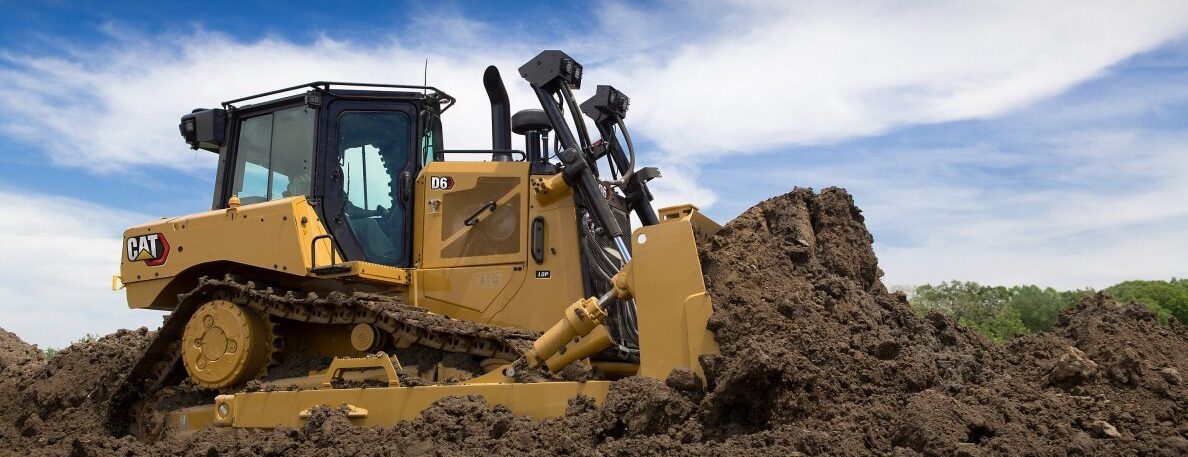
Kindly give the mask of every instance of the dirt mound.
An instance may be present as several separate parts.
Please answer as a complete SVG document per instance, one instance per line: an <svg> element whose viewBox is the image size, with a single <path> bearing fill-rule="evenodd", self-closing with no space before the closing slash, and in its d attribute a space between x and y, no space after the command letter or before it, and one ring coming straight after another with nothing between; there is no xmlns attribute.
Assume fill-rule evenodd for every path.
<svg viewBox="0 0 1188 457"><path fill-rule="evenodd" d="M3 416L7 413L25 410L24 405L17 401L18 393L23 385L27 384L28 373L40 369L45 363L45 356L43 352L34 346L26 343L13 333L0 329L0 417L4 417L4 422L0 424L0 442L16 443L20 440L19 431L9 425L8 417Z"/></svg>
<svg viewBox="0 0 1188 457"><path fill-rule="evenodd" d="M1064 312L1051 331L1014 340L1004 347L1001 353L1012 376L1021 382L996 386L1008 400L1014 400L1020 407L1017 417L1025 427L1046 438L1058 441L1053 450L1062 448L1070 454L1102 454L1188 455L1188 392L1182 376L1188 369L1188 328L1174 321L1167 325L1158 324L1155 315L1142 305L1117 303L1103 294L1087 298L1074 308ZM1038 402L1044 408L1031 410Z"/></svg>
<svg viewBox="0 0 1188 457"><path fill-rule="evenodd" d="M7 378L21 375L28 370L35 369L45 362L45 354L35 346L29 344L20 339L17 335L0 328L0 376Z"/></svg>
<svg viewBox="0 0 1188 457"><path fill-rule="evenodd" d="M0 440L17 434L16 448L85 455L323 455L329 450L336 454L485 455L726 455L1043 455L1188 454L1188 407L1184 376L1188 374L1188 331L1180 324L1161 325L1142 307L1115 304L1105 296L1093 297L1063 314L1053 331L1018 339L1000 348L941 314L915 316L903 295L886 291L861 213L844 189L830 188L817 193L801 188L754 206L703 242L701 256L715 311L710 323L723 353L703 360L710 383L701 387L688 372L676 371L666 381L633 377L615 382L603 406L582 397L571 401L566 417L536 422L474 397L444 399L415 419L392 428L352 428L341 410L319 409L303 428L262 431L211 429L150 445L104 435L91 414L103 398L108 372L125 364L146 340L146 331L117 333L86 346L70 349L36 371L15 397L0 425ZM20 437L34 415L44 424L27 437Z"/></svg>
<svg viewBox="0 0 1188 457"><path fill-rule="evenodd" d="M143 350L150 338L150 332L143 328L134 331L122 330L93 341L78 343L60 351L51 359L21 374L18 381L0 399L0 437L19 445L14 447L42 448L66 445L71 447L73 442L88 435L102 435L103 405L109 395L108 391Z"/></svg>
<svg viewBox="0 0 1188 457"><path fill-rule="evenodd" d="M889 396L909 394L944 385L980 383L991 347L984 339L939 315L922 320L912 312L903 295L889 294L879 280L881 275L862 216L843 189L829 188L817 195L804 188L763 202L732 221L705 247L704 262L716 312L710 324L717 336L724 354L711 364L715 389L709 394L710 423L724 426L723 432L749 431L794 424L810 429L831 428L829 422L858 420L870 427L883 421L849 415L882 413L864 408ZM832 434L838 445L862 443L869 434L884 435L884 430L855 430Z"/></svg>

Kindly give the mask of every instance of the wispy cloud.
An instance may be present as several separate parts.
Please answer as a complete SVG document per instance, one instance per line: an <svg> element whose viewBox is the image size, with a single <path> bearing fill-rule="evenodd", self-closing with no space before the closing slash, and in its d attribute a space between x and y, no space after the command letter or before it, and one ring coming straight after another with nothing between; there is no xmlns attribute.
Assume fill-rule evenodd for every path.
<svg viewBox="0 0 1188 457"><path fill-rule="evenodd" d="M1104 287L1126 279L1184 277L1187 273L1188 242L1182 234L1188 225L1188 186L1188 135L1173 126L1161 126L1164 117L1175 119L1188 108L1188 96L1170 96L1156 85L1136 91L1125 74L1087 93L1081 91L993 120L933 126L825 147L794 149L797 166L777 167L764 158L744 167L730 162L710 165L724 181L746 183L719 188L719 193L732 194L745 184L772 193L794 185L808 186L845 185L856 197L875 236L875 245L890 283L913 284L958 279L998 284L1036 283L1059 287ZM1088 104L1092 105L1133 102L1162 115L1151 118L1119 118L1113 110L1066 115ZM1164 76L1178 79L1178 70ZM730 204L745 207L745 201Z"/></svg>
<svg viewBox="0 0 1188 457"><path fill-rule="evenodd" d="M274 38L244 43L215 32L197 30L184 37L143 37L113 36L113 41L87 53L58 56L5 56L10 68L0 71L0 80L14 88L17 109L3 117L6 129L41 147L59 164L105 173L133 170L136 165L151 164L188 172L206 172L214 163L213 155L183 155L184 147L177 133L178 118L192 108L213 106L224 100L315 80L421 83L426 58L430 60L430 82L460 97L458 105L448 114L457 126L449 128L449 140L481 147L480 139L489 139L486 99L480 81L482 69L489 63L503 63L503 69L514 68L506 56L513 51L489 52L482 45L454 55L449 49L431 51L404 47L391 36L381 43L363 45L324 37L310 44L297 44ZM513 85L516 100L531 100L526 89Z"/></svg>
<svg viewBox="0 0 1188 457"><path fill-rule="evenodd" d="M161 322L161 312L128 309L123 292L110 291L112 275L118 274L121 242L120 235L125 227L148 220L146 216L70 199L10 190L0 190L0 199L6 202L4 218L0 218L0 287L0 315L4 316L0 326L44 347L62 347L88 333L103 335L120 328L157 327Z"/></svg>
<svg viewBox="0 0 1188 457"><path fill-rule="evenodd" d="M1088 9L1080 2L926 3L890 1L858 4L831 2L765 2L699 3L679 8L647 10L620 3L598 10L598 26L568 33L559 41L588 63L591 83L612 83L636 98L629 118L640 136L655 142L652 158L672 163L716 154L766 152L791 145L832 141L878 133L897 126L993 116L1052 95L1096 75L1114 63L1172 39L1188 29L1188 6L1157 2L1101 2ZM431 15L426 20L451 22L453 33L436 42L393 34L364 42L338 40L331 33L310 43L292 43L276 37L247 42L201 29L165 36L146 36L111 26L109 42L51 56L5 55L0 77L17 99L1 117L7 130L45 147L56 161L108 173L125 166L151 163L184 170L209 169L213 157L180 160L176 124L179 114L235 96L312 80L421 81L424 59L431 60L431 82L460 96L460 103L447 120L447 139L464 146L482 146L487 136L486 107L478 77L486 63L499 64L506 74L516 107L531 107L536 102L513 71L545 43L534 42L463 16Z"/></svg>
<svg viewBox="0 0 1188 457"><path fill-rule="evenodd" d="M633 118L666 151L683 155L760 152L795 144L816 143L879 133L898 126L995 116L1055 94L1095 76L1110 65L1183 34L1188 28L1188 6L1157 2L1027 2L740 2L746 20L703 43L681 47L671 56L638 56L639 65L620 71L632 92L663 102L639 104Z"/></svg>

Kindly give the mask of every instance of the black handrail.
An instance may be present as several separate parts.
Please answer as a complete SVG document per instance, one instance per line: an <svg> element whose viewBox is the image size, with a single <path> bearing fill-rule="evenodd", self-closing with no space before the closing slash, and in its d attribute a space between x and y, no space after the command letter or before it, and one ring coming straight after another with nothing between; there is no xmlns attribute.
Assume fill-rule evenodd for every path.
<svg viewBox="0 0 1188 457"><path fill-rule="evenodd" d="M467 226L474 226L479 222L478 217L485 211L489 210L492 212L494 212L497 206L496 202L492 200L493 201L488 201L473 214L466 219L465 218L464 225Z"/></svg>
<svg viewBox="0 0 1188 457"><path fill-rule="evenodd" d="M326 266L330 267L337 264L336 250L335 248L333 235L328 234L314 236L311 241L310 259L311 259L310 265L311 271L320 269L318 268L316 260L316 242L322 239L329 239L330 241L331 263Z"/></svg>
<svg viewBox="0 0 1188 457"><path fill-rule="evenodd" d="M331 86L365 87L382 88L407 89L428 91L432 91L448 103L440 110L443 112L455 103L456 99L443 91L432 86L367 83L336 82L330 81L315 81L253 95L228 101L222 102L222 106L226 108L236 103L304 88L311 88L317 90L329 91Z"/></svg>
<svg viewBox="0 0 1188 457"><path fill-rule="evenodd" d="M525 152L518 150L441 150L440 153L445 154L489 154L487 155L498 153L517 154L522 158L518 161L525 161L527 157Z"/></svg>

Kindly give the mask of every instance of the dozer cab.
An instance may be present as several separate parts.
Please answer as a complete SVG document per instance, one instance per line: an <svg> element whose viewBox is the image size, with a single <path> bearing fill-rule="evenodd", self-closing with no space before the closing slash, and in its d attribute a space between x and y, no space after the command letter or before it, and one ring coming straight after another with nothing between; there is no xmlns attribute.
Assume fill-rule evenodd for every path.
<svg viewBox="0 0 1188 457"><path fill-rule="evenodd" d="M648 182L660 174L653 168L636 168L634 148L624 121L630 100L611 86L598 86L593 97L579 105L572 92L581 86L581 65L561 51L545 51L519 68L542 108L512 113L499 70L490 66L482 78L491 103L492 150L448 150L442 135L442 116L456 100L438 89L425 86L316 82L233 100L183 116L179 128L188 146L219 154L211 212L151 221L125 231L120 276L130 307L169 311L161 330L116 389L108 413L114 431L150 439L212 425L257 428L300 425L318 404L344 408L357 425L388 425L415 417L438 398L476 394L533 418L563 415L569 400L583 394L601 402L614 378L638 374L663 379L680 367L704 379L698 357L718 350L706 323L711 311L698 260L694 231L712 232L718 227L690 205L653 210ZM592 119L600 139L593 142L580 113ZM512 132L524 136L523 150L513 150ZM584 374L577 381L560 374L575 367ZM632 212L643 226L631 230Z"/></svg>

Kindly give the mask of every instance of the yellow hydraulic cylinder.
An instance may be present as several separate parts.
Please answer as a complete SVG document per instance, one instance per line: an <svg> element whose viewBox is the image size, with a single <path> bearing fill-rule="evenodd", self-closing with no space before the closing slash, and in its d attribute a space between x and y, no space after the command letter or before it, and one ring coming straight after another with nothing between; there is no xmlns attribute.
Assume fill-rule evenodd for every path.
<svg viewBox="0 0 1188 457"><path fill-rule="evenodd" d="M578 301L565 310L565 316L533 343L533 348L527 351L524 357L529 366L534 367L538 366L546 360L556 354L576 337L588 335L595 328L600 325L602 321L606 316L605 310L600 306L598 298L589 297Z"/></svg>
<svg viewBox="0 0 1188 457"><path fill-rule="evenodd" d="M599 325L587 335L574 337L573 343L565 345L559 352L546 360L545 364L551 372L558 372L574 361L587 358L611 346L613 342L609 333L605 326Z"/></svg>

